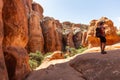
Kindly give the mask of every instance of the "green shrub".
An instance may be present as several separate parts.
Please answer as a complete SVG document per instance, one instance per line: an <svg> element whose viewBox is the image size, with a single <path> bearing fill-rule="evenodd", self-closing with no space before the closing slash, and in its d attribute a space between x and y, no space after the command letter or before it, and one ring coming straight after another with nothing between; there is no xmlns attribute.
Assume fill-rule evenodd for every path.
<svg viewBox="0 0 120 80"><path fill-rule="evenodd" d="M71 57L77 54L81 53L87 49L87 47L82 47L81 45L78 49L72 48L71 49L68 45L66 48L66 49L69 54L67 54L66 53L65 58Z"/></svg>
<svg viewBox="0 0 120 80"><path fill-rule="evenodd" d="M42 54L40 53L42 52L37 51L34 53L30 53L29 55L30 59L29 62L31 69L34 69L39 66L44 58Z"/></svg>
<svg viewBox="0 0 120 80"><path fill-rule="evenodd" d="M87 49L87 47L81 47L76 50L78 51L76 52L81 53Z"/></svg>
<svg viewBox="0 0 120 80"><path fill-rule="evenodd" d="M77 49L73 48L70 48L70 52L69 56L71 57L77 54L78 54Z"/></svg>
<svg viewBox="0 0 120 80"><path fill-rule="evenodd" d="M30 53L29 56L30 60L29 58L29 63L32 70L39 66L42 62L43 60L44 59L48 56L52 54L54 52L49 52L44 55L44 56L40 53L42 52L37 51L34 53ZM68 45L66 48L67 53L68 51L69 53L70 54L66 54L65 57L66 58L71 57L75 55L83 52L83 51L87 49L85 46L85 48L81 46L77 49L73 48L70 48Z"/></svg>

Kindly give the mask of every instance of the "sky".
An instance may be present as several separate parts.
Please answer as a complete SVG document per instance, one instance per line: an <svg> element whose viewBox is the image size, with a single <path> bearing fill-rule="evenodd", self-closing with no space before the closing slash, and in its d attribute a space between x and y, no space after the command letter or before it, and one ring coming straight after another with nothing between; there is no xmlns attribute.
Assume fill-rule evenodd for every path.
<svg viewBox="0 0 120 80"><path fill-rule="evenodd" d="M43 7L44 11L43 15L45 16L49 16L54 18L55 19L59 20L60 22L69 21L73 23L76 23L89 24L90 21L94 19L99 19L104 16L112 20L114 24L114 26L120 27L120 0L33 0L33 1L38 3Z"/></svg>

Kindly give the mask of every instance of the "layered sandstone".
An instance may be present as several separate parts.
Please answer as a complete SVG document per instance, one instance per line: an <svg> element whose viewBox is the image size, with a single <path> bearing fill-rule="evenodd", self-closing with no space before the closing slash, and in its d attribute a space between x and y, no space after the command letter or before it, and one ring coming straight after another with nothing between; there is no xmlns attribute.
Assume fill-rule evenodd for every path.
<svg viewBox="0 0 120 80"><path fill-rule="evenodd" d="M109 45L111 45L120 41L120 39L116 32L116 28L114 26L113 22L109 19L105 17L103 17L98 20L92 20L90 23L90 24L87 35L88 46L91 47L99 46L100 41L99 40L99 39L95 37L95 30L97 25L98 27L98 23L101 21L105 21L104 27L105 25L105 30L107 42L106 44Z"/></svg>
<svg viewBox="0 0 120 80"><path fill-rule="evenodd" d="M22 0L4 0L3 15L4 29L4 33L3 46L5 58L7 68L9 79L10 80L21 80L27 75L30 70L29 66L28 61L29 58L26 50L24 49L28 41L28 27L27 14Z"/></svg>

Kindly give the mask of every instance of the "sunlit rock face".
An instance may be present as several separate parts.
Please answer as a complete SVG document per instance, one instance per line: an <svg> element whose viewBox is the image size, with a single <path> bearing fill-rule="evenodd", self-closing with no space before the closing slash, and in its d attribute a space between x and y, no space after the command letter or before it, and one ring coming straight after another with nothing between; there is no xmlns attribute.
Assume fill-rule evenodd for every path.
<svg viewBox="0 0 120 80"><path fill-rule="evenodd" d="M30 14L29 23L29 28L28 26L29 34L29 39L27 47L28 45L28 52L34 52L39 51L43 53L44 51L44 40L42 31L40 23L40 18L37 12L36 11L32 11Z"/></svg>
<svg viewBox="0 0 120 80"><path fill-rule="evenodd" d="M60 36L58 35L59 33L57 30L57 24L59 24L55 22L57 21L50 17L46 17L42 20L41 25L42 29L44 38L44 44L45 42L44 47L45 52L52 52L58 50L62 50L62 45Z"/></svg>
<svg viewBox="0 0 120 80"><path fill-rule="evenodd" d="M6 63L7 70L8 72L9 80L23 80L23 79L27 74L28 76L28 74L30 70L28 62L29 58L26 49L25 51L25 47L28 41L28 27L27 12L26 13L25 7L22 0L4 0L3 13L2 11L4 26L4 30L3 47L4 55Z"/></svg>
<svg viewBox="0 0 120 80"><path fill-rule="evenodd" d="M90 24L87 34L87 38L88 46L91 47L99 46L100 42L98 37L97 39L95 36L95 30L98 25L100 21L104 21L105 22L104 27L105 25L105 30L107 42L106 43L107 45L111 45L120 41L120 39L116 32L116 28L115 28L113 23L112 20L109 19L105 17L102 17L98 20L92 20L90 23Z"/></svg>
<svg viewBox="0 0 120 80"><path fill-rule="evenodd" d="M52 53L53 54L48 57L47 56L47 60L51 61L51 60L64 59L64 55L62 51L55 51Z"/></svg>
<svg viewBox="0 0 120 80"><path fill-rule="evenodd" d="M3 36L3 26L2 13L3 4L3 0L0 0L0 80L8 80L8 76L6 68L5 63L3 52L2 48Z"/></svg>
<svg viewBox="0 0 120 80"><path fill-rule="evenodd" d="M25 8L22 2L23 1L12 0L6 1L8 0L4 0L3 14L4 28L5 33L4 34L4 39L3 44L5 47L8 46L14 46L21 47L25 47L28 41L28 23L27 16L25 10Z"/></svg>
<svg viewBox="0 0 120 80"><path fill-rule="evenodd" d="M32 4L33 0L23 0L23 3L26 9L27 15L29 15L29 14L32 10Z"/></svg>
<svg viewBox="0 0 120 80"><path fill-rule="evenodd" d="M35 3L32 3L32 7L33 11L36 11L39 15L40 19L44 18L43 17L43 11L44 11L41 5L37 3L33 2Z"/></svg>

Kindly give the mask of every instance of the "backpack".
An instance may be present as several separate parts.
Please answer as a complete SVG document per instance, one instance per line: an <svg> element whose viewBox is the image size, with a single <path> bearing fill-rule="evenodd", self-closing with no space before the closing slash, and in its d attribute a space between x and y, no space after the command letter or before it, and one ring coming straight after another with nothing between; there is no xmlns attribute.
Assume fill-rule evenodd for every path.
<svg viewBox="0 0 120 80"><path fill-rule="evenodd" d="M96 34L95 35L96 37L100 37L102 35L101 32L101 28L97 27L96 30Z"/></svg>

